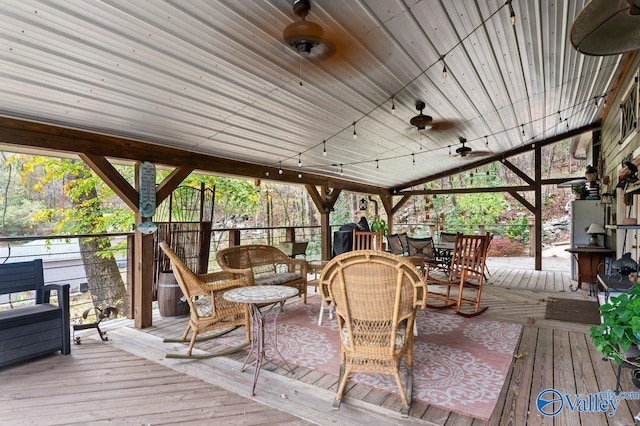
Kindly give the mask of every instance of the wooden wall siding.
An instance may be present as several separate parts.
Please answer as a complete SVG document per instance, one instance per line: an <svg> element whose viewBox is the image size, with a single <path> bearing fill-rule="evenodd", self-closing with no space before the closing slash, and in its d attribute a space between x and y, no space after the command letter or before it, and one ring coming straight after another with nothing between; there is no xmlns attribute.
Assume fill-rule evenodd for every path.
<svg viewBox="0 0 640 426"><path fill-rule="evenodd" d="M629 216L630 208L624 204L623 190L615 189L622 166L621 165L624 160L630 157L638 164L640 164L640 153L638 149L640 145L640 132L624 146L619 144L621 137L620 122L621 116L620 105L637 71L640 67L640 55L636 55L627 61L622 68L626 70L625 74L618 77L616 94L608 100L608 107L602 123L601 136L601 152L604 163L603 172L605 176L610 176L611 180L610 190L617 193L612 211L616 211L617 220L620 224L621 219ZM609 246L615 248L620 257L623 252L633 251L632 245L636 244L633 234L628 235L626 248L624 244L625 236L625 231L610 231L606 238ZM639 217L638 202L635 202L631 210L631 217ZM634 251L634 257L637 257L638 253ZM600 192L605 192L603 187Z"/></svg>

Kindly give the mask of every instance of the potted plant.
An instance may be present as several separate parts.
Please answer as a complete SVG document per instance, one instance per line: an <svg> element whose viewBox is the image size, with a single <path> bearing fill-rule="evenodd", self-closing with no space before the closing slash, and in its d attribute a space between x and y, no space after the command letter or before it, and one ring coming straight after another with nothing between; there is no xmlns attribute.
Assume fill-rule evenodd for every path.
<svg viewBox="0 0 640 426"><path fill-rule="evenodd" d="M573 191L576 195L577 199L585 200L589 193L589 190L585 184L581 184L583 185L573 186Z"/></svg>
<svg viewBox="0 0 640 426"><path fill-rule="evenodd" d="M640 284L636 284L632 289L625 293L610 298L608 302L600 307L601 319L601 324L591 327L590 336L596 348L600 352L608 359L613 359L619 366L625 362L634 366L631 378L640 377L640 359L629 359L624 356L631 346L640 343Z"/></svg>
<svg viewBox="0 0 640 426"><path fill-rule="evenodd" d="M388 225L385 220L384 220L379 217L375 217L370 226L371 231L376 232L382 232L383 236L386 236L388 232Z"/></svg>

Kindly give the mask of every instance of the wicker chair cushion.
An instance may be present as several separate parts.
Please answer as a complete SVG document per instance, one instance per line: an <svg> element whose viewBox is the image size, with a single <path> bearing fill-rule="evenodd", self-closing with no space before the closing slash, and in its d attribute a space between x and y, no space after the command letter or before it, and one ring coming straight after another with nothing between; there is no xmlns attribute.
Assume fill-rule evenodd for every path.
<svg viewBox="0 0 640 426"><path fill-rule="evenodd" d="M265 275L255 278L255 285L279 285L302 278L302 274L295 272L285 272L283 273L278 273L269 275Z"/></svg>
<svg viewBox="0 0 640 426"><path fill-rule="evenodd" d="M193 305L195 308L199 318L205 317L209 317L213 315L211 300L210 296L200 296L194 301Z"/></svg>

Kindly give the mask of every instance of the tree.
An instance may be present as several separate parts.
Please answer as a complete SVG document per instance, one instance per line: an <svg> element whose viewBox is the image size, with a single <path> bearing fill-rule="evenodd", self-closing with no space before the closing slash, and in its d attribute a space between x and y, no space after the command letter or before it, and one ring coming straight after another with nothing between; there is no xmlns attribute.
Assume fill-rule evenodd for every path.
<svg viewBox="0 0 640 426"><path fill-rule="evenodd" d="M39 169L41 173L33 186L33 190L40 193L46 191L48 187L62 183L63 190L70 204L52 206L39 210L33 217L34 222L53 223L55 232L80 235L85 234L116 232L130 230L133 224L134 216L132 210L126 209L107 185L81 161L38 156L28 157L15 155L9 160L20 165L20 175L24 180L33 177L32 171ZM95 306L106 305L122 308L126 288L115 259L111 239L104 237L85 237L79 239L80 252L93 301ZM122 173L130 177L134 174L131 167L118 167Z"/></svg>

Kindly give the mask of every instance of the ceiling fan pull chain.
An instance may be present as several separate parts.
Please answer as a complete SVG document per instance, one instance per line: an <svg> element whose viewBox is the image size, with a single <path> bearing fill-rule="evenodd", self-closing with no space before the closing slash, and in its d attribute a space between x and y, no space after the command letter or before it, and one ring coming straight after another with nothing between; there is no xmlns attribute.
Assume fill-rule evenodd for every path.
<svg viewBox="0 0 640 426"><path fill-rule="evenodd" d="M299 82L300 86L303 86L302 77L302 57L300 57L299 60Z"/></svg>

